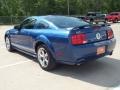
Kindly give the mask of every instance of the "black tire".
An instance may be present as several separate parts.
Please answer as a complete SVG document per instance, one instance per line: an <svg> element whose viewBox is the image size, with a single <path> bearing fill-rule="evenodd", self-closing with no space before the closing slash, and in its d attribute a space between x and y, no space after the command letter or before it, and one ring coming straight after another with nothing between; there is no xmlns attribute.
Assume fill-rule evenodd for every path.
<svg viewBox="0 0 120 90"><path fill-rule="evenodd" d="M113 23L117 23L118 21L117 17L113 22Z"/></svg>
<svg viewBox="0 0 120 90"><path fill-rule="evenodd" d="M119 20L116 18L116 22L117 24Z"/></svg>
<svg viewBox="0 0 120 90"><path fill-rule="evenodd" d="M11 44L10 38L9 37L5 37L5 41L6 47L9 52L12 52L14 50ZM9 43L9 47L8 45Z"/></svg>
<svg viewBox="0 0 120 90"><path fill-rule="evenodd" d="M49 71L55 69L56 65L56 62L52 55L46 46L42 44L43 45L38 46L37 49L37 59L41 68L46 71ZM46 52L48 56L47 55L48 59L47 57L48 61L48 64L45 66L43 66L40 60L42 60L40 58L44 59L42 57L41 58L39 54L38 56L40 49L44 49L45 51L43 52ZM44 63L45 65L45 62Z"/></svg>
<svg viewBox="0 0 120 90"><path fill-rule="evenodd" d="M107 23L108 21L108 19L106 19L105 18L104 23Z"/></svg>
<svg viewBox="0 0 120 90"><path fill-rule="evenodd" d="M90 22L93 23L94 21L94 19L90 19Z"/></svg>

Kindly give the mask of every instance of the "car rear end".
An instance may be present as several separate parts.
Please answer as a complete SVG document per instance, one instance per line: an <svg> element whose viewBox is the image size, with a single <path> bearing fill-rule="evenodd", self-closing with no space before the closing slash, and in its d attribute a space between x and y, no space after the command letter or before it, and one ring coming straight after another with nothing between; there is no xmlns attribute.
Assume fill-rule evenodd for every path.
<svg viewBox="0 0 120 90"><path fill-rule="evenodd" d="M83 62L91 60L102 57L108 55L112 55L112 53L115 47L116 41L114 37L113 31L110 27L106 26L86 26L82 27L74 28L74 29L70 31L69 39L71 40L69 40L70 46L69 44L69 49L71 53L71 58L72 56L71 60L69 60L71 64L79 64Z"/></svg>
<svg viewBox="0 0 120 90"><path fill-rule="evenodd" d="M100 22L105 22L105 15L99 12L88 12L86 19L89 23L89 21L92 22L97 22L95 23Z"/></svg>
<svg viewBox="0 0 120 90"><path fill-rule="evenodd" d="M106 25L91 25L88 23L76 18L63 16L52 16L46 19L51 22L56 26L58 27L58 30L55 32L54 30L55 35L51 37L54 37L54 39L52 39L52 43L54 50L55 54L54 54L55 59L59 62L69 64L79 64L85 61L87 61L92 60L89 58L98 58L102 57L106 55L111 55L115 47L116 40L115 40L113 32L111 28ZM67 33L62 33L65 32Z"/></svg>
<svg viewBox="0 0 120 90"><path fill-rule="evenodd" d="M111 15L107 15L106 18L106 19L108 22L112 22L115 21L115 16Z"/></svg>
<svg viewBox="0 0 120 90"><path fill-rule="evenodd" d="M120 19L120 12L113 12L111 13L106 16L106 20L110 22L118 22Z"/></svg>

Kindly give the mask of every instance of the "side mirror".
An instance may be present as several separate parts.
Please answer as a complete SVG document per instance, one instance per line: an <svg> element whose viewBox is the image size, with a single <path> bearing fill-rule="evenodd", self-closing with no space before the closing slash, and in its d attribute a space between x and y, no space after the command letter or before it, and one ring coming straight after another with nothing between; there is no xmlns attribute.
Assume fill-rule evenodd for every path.
<svg viewBox="0 0 120 90"><path fill-rule="evenodd" d="M16 25L15 27L14 25L14 29L16 29L20 30L20 28L21 30L20 25Z"/></svg>

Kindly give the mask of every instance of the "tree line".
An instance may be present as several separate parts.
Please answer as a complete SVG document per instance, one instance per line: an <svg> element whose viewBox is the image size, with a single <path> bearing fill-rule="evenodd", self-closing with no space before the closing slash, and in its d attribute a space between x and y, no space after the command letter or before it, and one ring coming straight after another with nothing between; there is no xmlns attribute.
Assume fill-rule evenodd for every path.
<svg viewBox="0 0 120 90"><path fill-rule="evenodd" d="M52 14L67 15L68 13L68 9L70 15L83 15L90 11L101 11L103 13L107 13L115 11L120 11L120 0L0 0L0 16L22 16L39 15L54 15ZM69 9L68 8L69 5Z"/></svg>

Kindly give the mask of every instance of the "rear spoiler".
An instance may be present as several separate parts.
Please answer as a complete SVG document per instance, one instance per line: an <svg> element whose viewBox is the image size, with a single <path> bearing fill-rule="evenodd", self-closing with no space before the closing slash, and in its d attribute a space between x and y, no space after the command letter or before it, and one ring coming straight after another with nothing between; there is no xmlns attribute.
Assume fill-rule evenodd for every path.
<svg viewBox="0 0 120 90"><path fill-rule="evenodd" d="M104 24L92 24L92 26L97 26L101 27L108 26L112 26L110 24L106 23Z"/></svg>
<svg viewBox="0 0 120 90"><path fill-rule="evenodd" d="M75 30L88 28L93 27L94 28L98 28L108 26L112 26L110 24L106 23L102 24L93 24L81 26L75 27L70 30Z"/></svg>
<svg viewBox="0 0 120 90"><path fill-rule="evenodd" d="M94 24L93 23L89 23L93 26L112 26L108 23L102 22L98 22Z"/></svg>

